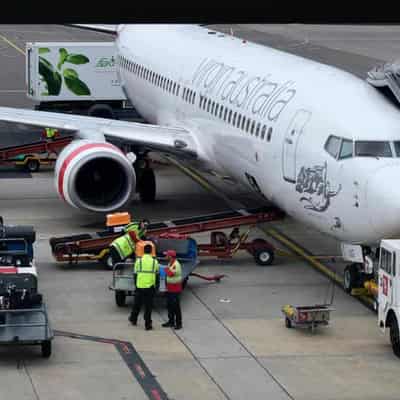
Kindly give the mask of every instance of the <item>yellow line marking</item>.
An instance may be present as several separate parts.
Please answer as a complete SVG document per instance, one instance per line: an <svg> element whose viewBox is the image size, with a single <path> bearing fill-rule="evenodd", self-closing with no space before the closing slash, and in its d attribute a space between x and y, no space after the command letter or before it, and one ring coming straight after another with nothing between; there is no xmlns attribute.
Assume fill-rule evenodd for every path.
<svg viewBox="0 0 400 400"><path fill-rule="evenodd" d="M343 287L343 282L342 278L327 267L318 261L316 256L311 256L307 254L298 246L278 233L277 231L271 228L269 229L259 226L260 229L285 245L299 256L307 261L315 268ZM189 176L204 188L216 194L224 199L228 204L233 202L232 201L216 189L201 176L194 171L184 166L168 156L166 157L169 161L183 172ZM361 295L353 297L358 297L368 304L373 305L374 301L371 297Z"/></svg>
<svg viewBox="0 0 400 400"><path fill-rule="evenodd" d="M0 38L8 44L19 52L24 56L25 56L25 52L20 48L12 42L9 40L4 36L0 34Z"/></svg>

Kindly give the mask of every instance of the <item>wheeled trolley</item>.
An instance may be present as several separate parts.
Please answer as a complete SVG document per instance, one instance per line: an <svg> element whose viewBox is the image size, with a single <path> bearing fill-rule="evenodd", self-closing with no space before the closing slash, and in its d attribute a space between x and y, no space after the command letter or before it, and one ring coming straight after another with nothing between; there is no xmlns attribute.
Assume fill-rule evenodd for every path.
<svg viewBox="0 0 400 400"><path fill-rule="evenodd" d="M322 305L302 306L285 305L282 309L282 311L285 317L285 326L288 328L296 327L297 326L309 328L314 332L314 329L320 325L328 326L330 319L330 312L334 310L331 305L323 304Z"/></svg>
<svg viewBox="0 0 400 400"><path fill-rule="evenodd" d="M46 306L41 296L37 291L37 279L35 275L28 273L8 274L0 274L0 345L41 345L41 355L46 358L50 357L52 350L52 340L54 336L49 320Z"/></svg>

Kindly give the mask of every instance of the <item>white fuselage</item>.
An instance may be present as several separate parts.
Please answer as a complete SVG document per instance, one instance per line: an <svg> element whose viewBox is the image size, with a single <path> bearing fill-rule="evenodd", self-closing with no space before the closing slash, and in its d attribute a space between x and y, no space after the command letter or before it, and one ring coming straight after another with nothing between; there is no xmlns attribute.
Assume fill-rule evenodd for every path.
<svg viewBox="0 0 400 400"><path fill-rule="evenodd" d="M377 91L359 78L335 68L270 48L218 33L210 34L208 30L197 26L139 25L125 25L120 29L117 41L119 70L122 84L133 105L151 123L183 127L194 135L199 151L199 160L210 169L230 176L255 190L297 219L343 241L370 245L385 237L392 237L400 234L400 191L397 178L400 174L400 159L396 155L394 142L400 139L400 115L397 109ZM380 157L354 156L355 141L387 141L393 157ZM324 148L331 135L350 140L350 157L335 158Z"/></svg>

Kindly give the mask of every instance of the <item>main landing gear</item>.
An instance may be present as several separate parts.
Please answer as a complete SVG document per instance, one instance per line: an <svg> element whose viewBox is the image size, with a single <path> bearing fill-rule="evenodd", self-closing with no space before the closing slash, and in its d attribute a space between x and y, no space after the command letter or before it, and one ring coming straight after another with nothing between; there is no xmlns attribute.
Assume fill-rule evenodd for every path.
<svg viewBox="0 0 400 400"><path fill-rule="evenodd" d="M137 182L136 185L136 190L139 194L140 200L147 203L154 201L156 196L156 182L154 170L151 168L150 161L147 157L147 154L143 155L139 155L134 164Z"/></svg>
<svg viewBox="0 0 400 400"><path fill-rule="evenodd" d="M345 271L344 269L343 284L344 288L347 293L351 293L353 289L359 288L363 287L365 282L374 278L374 272L372 255L371 248L362 246L362 252L364 259L364 263L358 262L354 262L346 266Z"/></svg>

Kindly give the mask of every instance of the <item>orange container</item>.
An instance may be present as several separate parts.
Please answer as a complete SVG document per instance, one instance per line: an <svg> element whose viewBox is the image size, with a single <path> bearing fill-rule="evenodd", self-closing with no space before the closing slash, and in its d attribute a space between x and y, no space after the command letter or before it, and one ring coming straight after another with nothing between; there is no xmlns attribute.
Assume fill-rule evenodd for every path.
<svg viewBox="0 0 400 400"><path fill-rule="evenodd" d="M124 225L130 224L131 220L131 216L129 212L118 212L120 213L107 214L106 221L106 226L109 227Z"/></svg>
<svg viewBox="0 0 400 400"><path fill-rule="evenodd" d="M144 254L144 247L149 244L150 245L152 246L152 250L151 254L154 258L156 255L156 251L154 243L150 241L140 241L136 243L135 252L136 256L138 257L142 257Z"/></svg>

